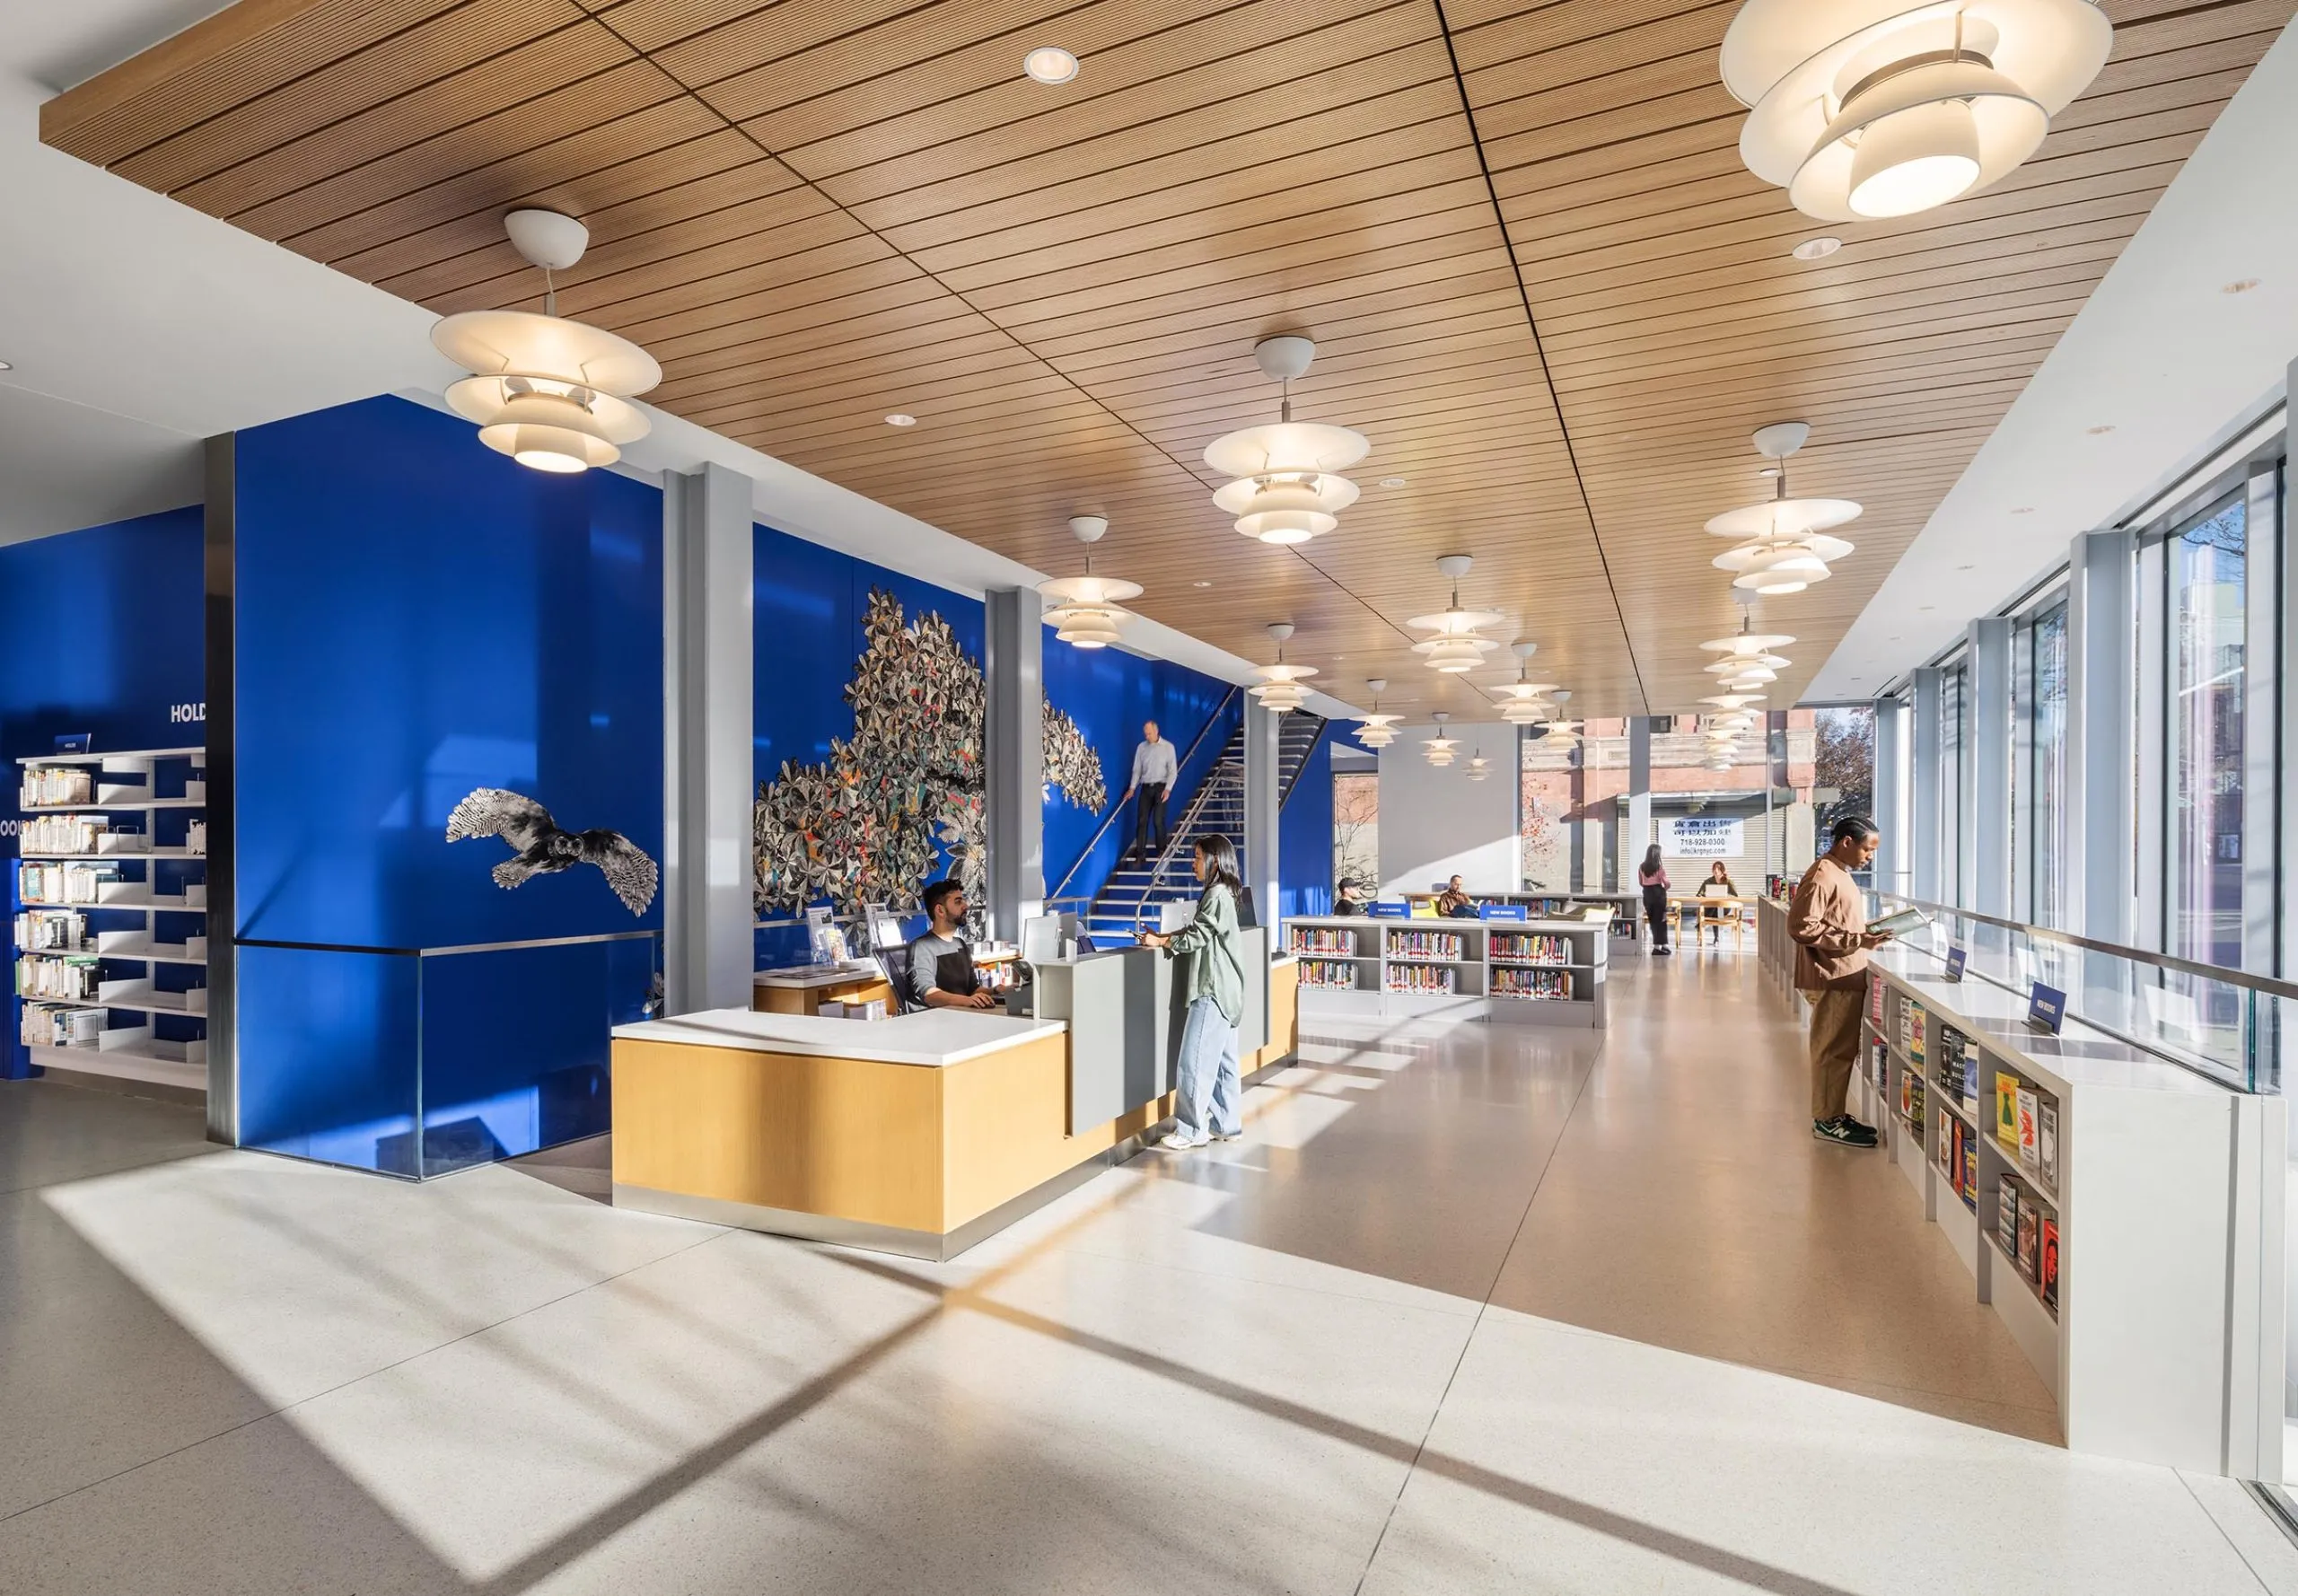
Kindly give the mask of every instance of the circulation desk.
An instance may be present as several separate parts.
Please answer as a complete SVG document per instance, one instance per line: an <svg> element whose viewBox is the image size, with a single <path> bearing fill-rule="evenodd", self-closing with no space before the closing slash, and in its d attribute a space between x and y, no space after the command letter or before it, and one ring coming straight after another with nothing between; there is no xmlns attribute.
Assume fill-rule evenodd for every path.
<svg viewBox="0 0 2298 1596"><path fill-rule="evenodd" d="M1169 1113L1178 1025L1129 1027L1109 1011L1128 988L1172 994L1170 960L1144 950L1121 950L1080 960L1085 978L1066 978L1067 1015L932 1010L875 1022L724 1009L617 1028L612 1045L614 1201L620 1206L930 1258L949 1258L1136 1150L1144 1135ZM1262 957L1265 982L1248 981L1250 1029L1241 1038L1241 1063L1248 1075L1288 1062L1294 1049L1294 961ZM1101 1117L1080 1127L1072 1113L1081 1094L1100 1100Z"/></svg>

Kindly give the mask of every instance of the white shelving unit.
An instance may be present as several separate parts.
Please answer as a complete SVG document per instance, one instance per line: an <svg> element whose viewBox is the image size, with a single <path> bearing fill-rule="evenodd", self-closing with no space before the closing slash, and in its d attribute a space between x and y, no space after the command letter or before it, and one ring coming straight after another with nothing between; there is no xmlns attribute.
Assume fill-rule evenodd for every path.
<svg viewBox="0 0 2298 1596"><path fill-rule="evenodd" d="M2073 1020L2058 1038L2030 1030L2017 995L1976 978L1948 984L1929 960L1895 949L1878 953L1863 1024L1851 1112L1877 1125L1886 1150L1971 1276L1978 1301L1991 1307L2057 1398L2063 1433L2070 1449L2215 1473L2242 1473L2260 1442L2240 1432L2259 1390L2280 1390L2281 1347L2246 1345L2240 1326L2258 1323L2256 1271L2242 1260L2267 1220L2260 1174L2280 1171L2284 1135L2277 1101L2234 1092ZM2056 1107L2055 1158L2033 1168L1999 1136L1997 1075L2007 1075ZM2000 1188L2015 1179L2038 1213L2037 1279L1999 1240ZM1975 1092L1948 1090L1941 1074L1961 1051L1957 1039L1969 1039L1976 1059ZM2040 1219L2055 1222L2058 1255L2055 1302L2041 1292ZM1960 1172L1950 1168L1959 1144L1970 1148ZM1922 1113L1903 1113L1920 1084Z"/></svg>
<svg viewBox="0 0 2298 1596"><path fill-rule="evenodd" d="M1574 919L1522 921L1307 916L1286 919L1285 949L1302 961L1301 1002L1303 1012L1403 1017L1430 1015L1506 1022L1601 1027L1605 1023L1605 979L1609 934L1605 921ZM1569 995L1557 997L1519 995L1505 989L1524 970L1553 971L1568 982ZM1520 951L1519 938L1552 938L1548 953L1536 960ZM1412 989L1423 981L1442 982L1449 990ZM1354 976L1354 987L1326 984Z"/></svg>
<svg viewBox="0 0 2298 1596"><path fill-rule="evenodd" d="M15 913L49 909L89 915L88 943L71 951L17 948L16 960L93 957L100 968L96 995L84 1001L17 995L18 1037L27 1004L100 1013L103 1022L95 1042L68 1046L24 1043L36 1065L205 1091L206 1081L206 888L204 855L187 845L190 819L206 809L204 748L38 756L19 760L28 780L39 770L82 770L92 776L91 802L18 804L21 816L143 817L142 832L99 834L92 851L67 853L27 848L20 856L24 864L142 864L144 877L101 883L91 901L53 901L27 895L20 865L11 888ZM159 844L160 816L186 812L183 823L166 827L178 840Z"/></svg>

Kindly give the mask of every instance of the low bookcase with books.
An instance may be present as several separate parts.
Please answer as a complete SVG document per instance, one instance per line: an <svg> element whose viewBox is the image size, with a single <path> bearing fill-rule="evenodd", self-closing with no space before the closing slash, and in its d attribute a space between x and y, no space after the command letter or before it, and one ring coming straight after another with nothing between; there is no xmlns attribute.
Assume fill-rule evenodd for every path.
<svg viewBox="0 0 2298 1596"><path fill-rule="evenodd" d="M2259 1222L2230 1204L2242 1145L2280 1144L2264 1099L2236 1093L2121 1040L2070 1022L2056 1038L2027 1025L2022 998L1976 978L1949 984L1925 954L1887 949L1871 971L1850 1111L1877 1126L1890 1157L1970 1275L1978 1302L1989 1305L2057 1399L2063 1435L2073 1449L2221 1473L2230 1469L2225 1416L2270 1361L2278 1390L2279 1348L2244 1351L2227 1327L2241 1317L2241 1238Z"/></svg>
<svg viewBox="0 0 2298 1596"><path fill-rule="evenodd" d="M194 748L32 757L20 761L18 857L9 882L16 1039L33 1065L204 1091L206 1087L206 849L205 750Z"/></svg>
<svg viewBox="0 0 2298 1596"><path fill-rule="evenodd" d="M1417 918L1304 917L1286 919L1285 948L1301 960L1303 1011L1405 1016L1436 1015L1527 1023L1602 1026L1609 925L1601 909L1591 918L1512 921Z"/></svg>

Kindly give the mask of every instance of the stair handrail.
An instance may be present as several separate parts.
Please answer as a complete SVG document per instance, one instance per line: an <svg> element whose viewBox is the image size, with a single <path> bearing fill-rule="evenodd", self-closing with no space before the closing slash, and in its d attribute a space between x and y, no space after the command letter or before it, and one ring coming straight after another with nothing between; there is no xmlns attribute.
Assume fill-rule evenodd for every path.
<svg viewBox="0 0 2298 1596"><path fill-rule="evenodd" d="M1317 727L1302 756L1300 763L1295 768L1290 780L1286 782L1279 801L1279 813L1290 802L1294 792L1297 789L1299 777L1312 759L1316 748L1330 731L1334 723L1330 718L1317 717Z"/></svg>
<svg viewBox="0 0 2298 1596"><path fill-rule="evenodd" d="M1124 811L1126 804L1124 797L1119 796L1064 876L1046 899L1048 907L1064 900L1060 895L1095 851L1110 827ZM1232 685L1229 691L1206 717L1188 748L1176 761L1176 775L1195 756L1206 737L1223 721L1230 706L1236 701L1243 689Z"/></svg>
<svg viewBox="0 0 2298 1596"><path fill-rule="evenodd" d="M1145 912L1152 900L1150 895L1158 890L1166 870L1186 842L1193 847L1196 823L1219 787L1224 773L1232 768L1226 760L1217 761L1198 787L1179 823L1174 827L1165 846L1149 868L1149 879L1136 908L1136 928L1145 922ZM1241 783L1243 760L1240 759L1234 768L1237 779Z"/></svg>

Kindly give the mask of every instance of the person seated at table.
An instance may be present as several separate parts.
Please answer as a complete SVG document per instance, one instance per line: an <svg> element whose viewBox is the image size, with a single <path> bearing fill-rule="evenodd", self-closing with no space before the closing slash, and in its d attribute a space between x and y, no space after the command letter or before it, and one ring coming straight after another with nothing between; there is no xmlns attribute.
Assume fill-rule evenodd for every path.
<svg viewBox="0 0 2298 1596"><path fill-rule="evenodd" d="M1441 917L1478 918L1478 906L1465 890L1462 877L1456 873L1450 878L1447 887L1437 898L1436 911Z"/></svg>
<svg viewBox="0 0 2298 1596"><path fill-rule="evenodd" d="M1735 899L1740 895L1723 860L1712 861L1710 874L1698 887L1696 896L1702 899L1712 898ZM1720 943L1722 917L1709 918L1704 911L1701 918L1706 921L1712 943Z"/></svg>
<svg viewBox="0 0 2298 1596"><path fill-rule="evenodd" d="M921 899L929 920L929 930L908 944L908 995L914 1005L928 1008L986 1010L996 1006L996 995L984 987L974 966L969 947L964 937L964 919L970 907L960 885L953 880L943 880L928 886Z"/></svg>
<svg viewBox="0 0 2298 1596"><path fill-rule="evenodd" d="M1338 885L1333 912L1336 916L1363 916L1367 913L1367 900L1360 895L1364 890L1354 880L1343 880Z"/></svg>

